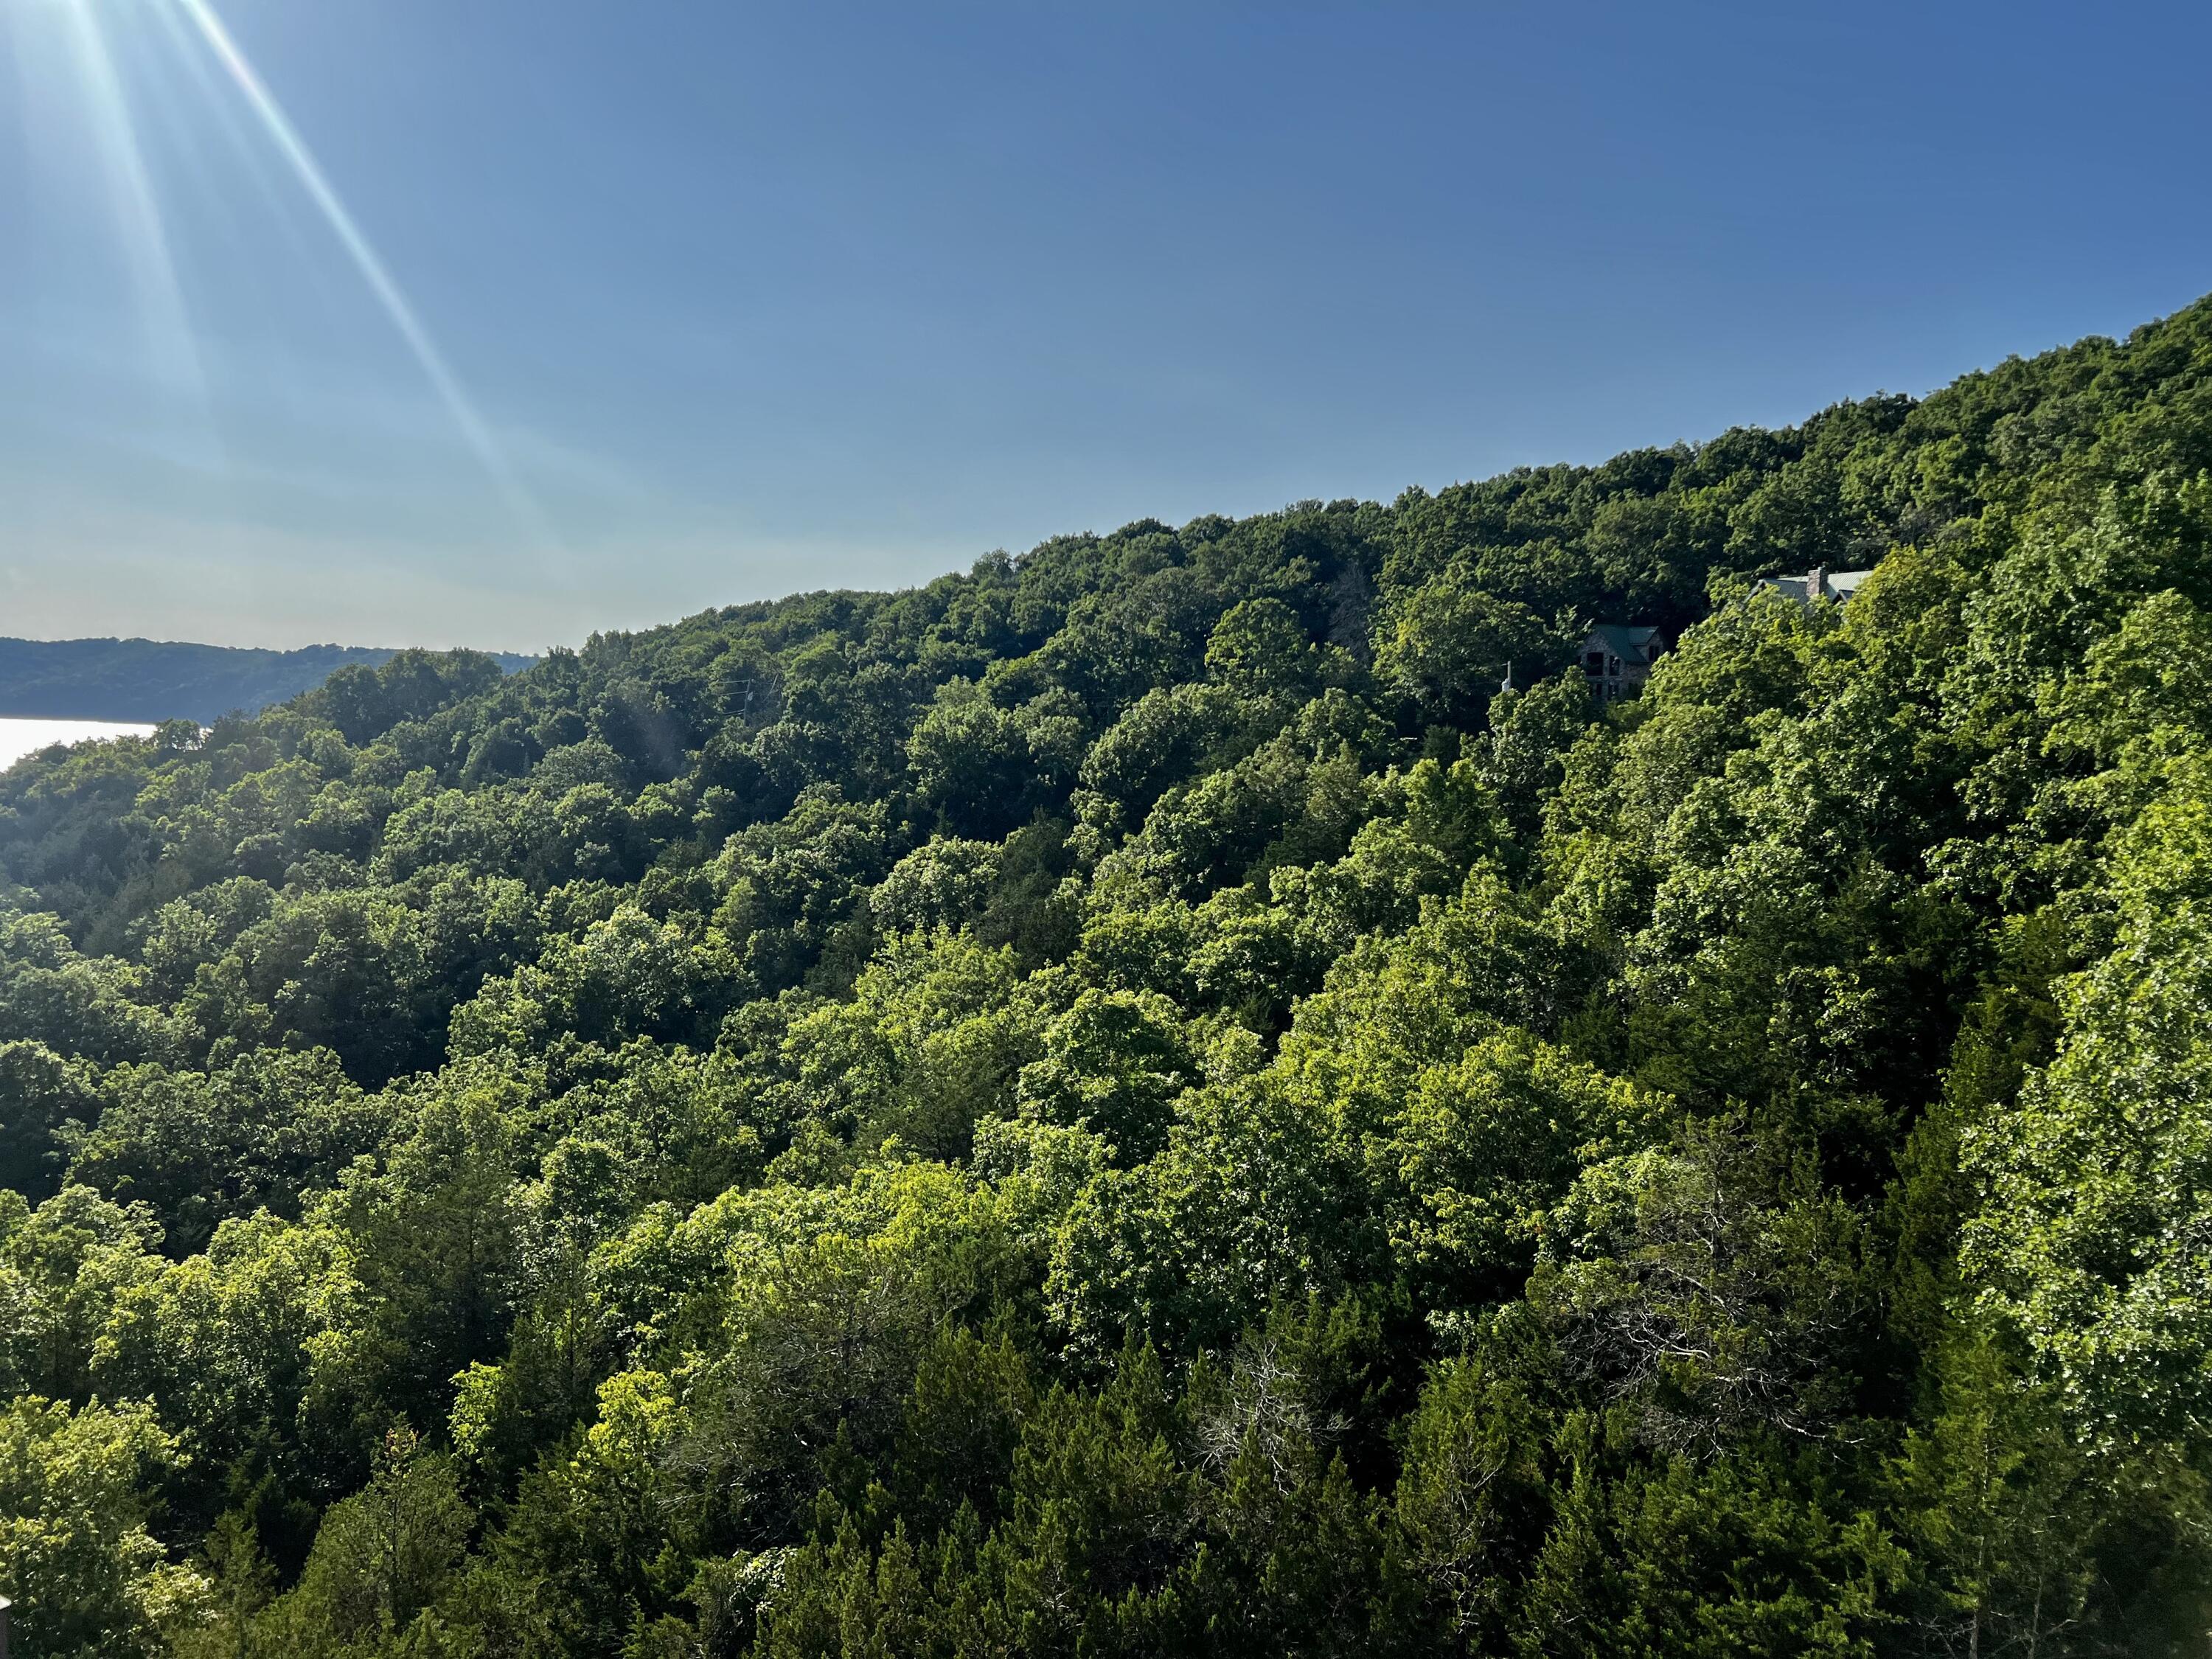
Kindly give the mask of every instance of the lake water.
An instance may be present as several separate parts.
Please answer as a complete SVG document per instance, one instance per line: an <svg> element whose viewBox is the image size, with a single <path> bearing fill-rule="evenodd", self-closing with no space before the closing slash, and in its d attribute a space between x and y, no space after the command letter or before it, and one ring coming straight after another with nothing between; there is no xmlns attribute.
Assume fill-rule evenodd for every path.
<svg viewBox="0 0 2212 1659"><path fill-rule="evenodd" d="M71 743L94 738L150 735L155 728L152 724L129 724L95 720L30 719L0 717L0 770L23 757L56 742Z"/></svg>

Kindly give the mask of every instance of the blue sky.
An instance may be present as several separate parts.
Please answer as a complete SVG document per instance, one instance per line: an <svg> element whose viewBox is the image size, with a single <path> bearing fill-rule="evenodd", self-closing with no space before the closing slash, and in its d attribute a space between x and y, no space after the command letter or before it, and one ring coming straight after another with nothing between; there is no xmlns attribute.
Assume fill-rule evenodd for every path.
<svg viewBox="0 0 2212 1659"><path fill-rule="evenodd" d="M1842 396L1929 389L1964 371L2093 332L2119 333L2212 289L2212 9L2197 5L758 5L697 0L0 0L0 634L539 647L733 601L830 585L905 585L1055 532L1400 489L1798 417ZM210 32L223 32L319 168L321 200Z"/></svg>

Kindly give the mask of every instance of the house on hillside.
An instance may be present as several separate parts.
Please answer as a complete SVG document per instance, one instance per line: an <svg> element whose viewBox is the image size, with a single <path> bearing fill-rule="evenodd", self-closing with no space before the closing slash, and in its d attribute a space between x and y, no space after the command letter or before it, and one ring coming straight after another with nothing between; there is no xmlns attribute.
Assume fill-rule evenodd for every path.
<svg viewBox="0 0 2212 1659"><path fill-rule="evenodd" d="M1841 604L1850 599L1872 571L1863 570L1832 572L1819 565L1802 575L1776 576L1765 579L1765 584L1789 597L1808 603L1819 597Z"/></svg>
<svg viewBox="0 0 2212 1659"><path fill-rule="evenodd" d="M1666 646L1658 629L1599 623L1590 629L1581 647L1581 661L1592 696L1603 703L1638 691L1649 678L1654 662Z"/></svg>

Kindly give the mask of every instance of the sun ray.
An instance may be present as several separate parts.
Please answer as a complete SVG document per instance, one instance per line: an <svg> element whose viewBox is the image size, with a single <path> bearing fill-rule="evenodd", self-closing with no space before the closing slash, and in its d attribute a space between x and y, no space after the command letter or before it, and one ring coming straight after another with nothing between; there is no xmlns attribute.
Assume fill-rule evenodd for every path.
<svg viewBox="0 0 2212 1659"><path fill-rule="evenodd" d="M490 428L415 309L344 204L307 143L206 0L176 0L238 88L405 343L477 459L509 507L538 540L550 544L556 543L548 517L512 467Z"/></svg>
<svg viewBox="0 0 2212 1659"><path fill-rule="evenodd" d="M202 434L214 449L214 428L209 412L205 375L169 241L129 104L94 6L87 0L74 0L62 9L70 38L74 62L100 158L111 184L113 205L155 374L163 386L188 398L198 415Z"/></svg>
<svg viewBox="0 0 2212 1659"><path fill-rule="evenodd" d="M191 113L211 125L230 162L250 184L256 198L303 267L309 264L313 252L305 219L256 135L259 130L234 104L228 80L210 61L203 40L174 4L159 3L141 9L157 23L165 49L165 60L175 64L187 79ZM210 168L200 186L212 194L226 188L227 181L215 179Z"/></svg>

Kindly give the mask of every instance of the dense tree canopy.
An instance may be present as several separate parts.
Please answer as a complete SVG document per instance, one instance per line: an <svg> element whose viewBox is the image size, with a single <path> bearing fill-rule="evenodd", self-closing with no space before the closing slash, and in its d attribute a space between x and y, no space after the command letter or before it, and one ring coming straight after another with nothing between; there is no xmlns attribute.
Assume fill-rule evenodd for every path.
<svg viewBox="0 0 2212 1659"><path fill-rule="evenodd" d="M2203 1655L2212 1596L2212 301L2143 330L1767 430L1401 496L1061 538L902 593L815 593L594 640L513 676L467 653L358 666L265 714L33 757L0 781L0 1579L30 1655ZM1656 625L1672 644L1640 696L1594 700L1575 656L1593 621ZM1821 564L1875 568L1849 605L1790 599L1757 579Z"/></svg>

